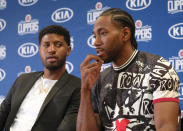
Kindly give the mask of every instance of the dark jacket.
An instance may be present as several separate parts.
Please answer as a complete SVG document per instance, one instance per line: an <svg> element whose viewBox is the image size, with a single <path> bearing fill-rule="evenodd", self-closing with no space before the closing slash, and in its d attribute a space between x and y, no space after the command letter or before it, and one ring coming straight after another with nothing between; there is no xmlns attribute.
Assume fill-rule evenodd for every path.
<svg viewBox="0 0 183 131"><path fill-rule="evenodd" d="M37 118L32 128L32 131L75 131L76 129L76 123L77 115L79 107L80 99L80 79L65 72L61 77L56 83L51 90L44 101ZM32 72L34 73L30 73L24 74L17 78L9 92L6 98L2 103L0 107L0 131L4 129L6 130L4 131L9 131L9 129L15 118L18 110L22 102L29 91L33 86L34 84L43 73L44 72Z"/></svg>

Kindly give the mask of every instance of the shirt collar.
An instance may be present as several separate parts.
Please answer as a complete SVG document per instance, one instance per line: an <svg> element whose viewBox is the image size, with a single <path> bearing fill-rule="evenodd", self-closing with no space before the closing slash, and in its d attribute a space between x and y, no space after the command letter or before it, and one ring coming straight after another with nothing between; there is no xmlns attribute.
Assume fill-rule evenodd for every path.
<svg viewBox="0 0 183 131"><path fill-rule="evenodd" d="M127 66L128 66L135 57L138 52L139 51L135 49L131 56L130 57L125 63L120 66L114 66L116 65L112 64L114 70L117 71L118 71L125 68Z"/></svg>

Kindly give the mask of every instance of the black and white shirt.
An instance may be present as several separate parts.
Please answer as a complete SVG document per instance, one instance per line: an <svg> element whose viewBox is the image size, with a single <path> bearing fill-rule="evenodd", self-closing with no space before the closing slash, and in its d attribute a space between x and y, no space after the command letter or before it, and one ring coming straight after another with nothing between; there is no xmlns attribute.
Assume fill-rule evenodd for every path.
<svg viewBox="0 0 183 131"><path fill-rule="evenodd" d="M131 57L126 63L119 67L112 66L104 70L101 74L95 86L92 91L92 97L94 112L100 113L99 114L102 122L106 131L150 131L155 130L154 119L154 108L153 104L158 102L165 101L172 101L179 102L178 96L179 80L177 74L169 62L159 56L135 50Z"/></svg>

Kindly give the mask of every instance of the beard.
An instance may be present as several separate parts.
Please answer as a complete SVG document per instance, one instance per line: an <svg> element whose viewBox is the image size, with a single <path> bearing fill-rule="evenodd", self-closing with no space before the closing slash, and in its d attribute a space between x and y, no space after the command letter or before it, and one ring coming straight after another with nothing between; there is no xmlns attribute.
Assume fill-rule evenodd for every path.
<svg viewBox="0 0 183 131"><path fill-rule="evenodd" d="M66 57L62 58L59 62L58 60L56 63L49 63L45 64L45 67L49 70L54 71L64 66L66 61Z"/></svg>
<svg viewBox="0 0 183 131"><path fill-rule="evenodd" d="M115 53L111 52L107 52L106 55L107 53L106 57L104 56L105 57L100 57L104 62L104 64L110 63L110 62L114 61L115 57Z"/></svg>

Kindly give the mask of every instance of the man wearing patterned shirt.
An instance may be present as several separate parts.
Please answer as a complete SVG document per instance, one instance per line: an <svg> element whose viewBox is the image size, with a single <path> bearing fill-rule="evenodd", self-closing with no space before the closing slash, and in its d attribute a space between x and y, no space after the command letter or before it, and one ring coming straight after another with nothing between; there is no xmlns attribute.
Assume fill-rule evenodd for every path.
<svg viewBox="0 0 183 131"><path fill-rule="evenodd" d="M88 55L81 65L81 97L80 106L77 123L77 127L78 131L97 131L101 130L112 131L150 131L154 130L161 131L177 131L178 123L179 101L178 97L179 79L171 64L162 57L148 53L142 52L137 50L137 43L135 37L135 25L131 16L126 12L120 9L114 8L105 11L98 17L95 23L93 31L95 38L94 44L96 47L97 56L93 55ZM100 73L100 68L103 63L108 63L112 61L112 66ZM90 62L94 60L97 62Z"/></svg>

